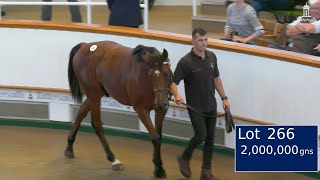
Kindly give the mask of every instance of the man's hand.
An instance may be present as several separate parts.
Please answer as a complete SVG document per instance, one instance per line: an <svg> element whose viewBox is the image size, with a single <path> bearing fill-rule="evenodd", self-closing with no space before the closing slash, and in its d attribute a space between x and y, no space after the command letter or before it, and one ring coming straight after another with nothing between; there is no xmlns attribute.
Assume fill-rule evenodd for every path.
<svg viewBox="0 0 320 180"><path fill-rule="evenodd" d="M222 103L223 108L225 109L229 109L230 111L230 105L227 99L224 99Z"/></svg>
<svg viewBox="0 0 320 180"><path fill-rule="evenodd" d="M175 98L175 103L179 105L182 105L180 104L184 103L184 99L179 95L178 94Z"/></svg>
<svg viewBox="0 0 320 180"><path fill-rule="evenodd" d="M182 103L184 103L184 99L181 97L177 89L177 84L176 86L175 82L173 82L170 87L171 92L175 99L175 103L179 105Z"/></svg>

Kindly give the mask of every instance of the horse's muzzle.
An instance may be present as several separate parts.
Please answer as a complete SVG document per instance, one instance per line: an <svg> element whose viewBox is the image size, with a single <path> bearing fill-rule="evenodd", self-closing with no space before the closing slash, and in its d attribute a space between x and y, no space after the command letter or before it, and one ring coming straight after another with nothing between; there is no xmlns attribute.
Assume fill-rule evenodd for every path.
<svg viewBox="0 0 320 180"><path fill-rule="evenodd" d="M158 103L156 104L155 105L155 110L158 111L167 111L167 110L169 106L169 104L168 103L164 103L162 104Z"/></svg>

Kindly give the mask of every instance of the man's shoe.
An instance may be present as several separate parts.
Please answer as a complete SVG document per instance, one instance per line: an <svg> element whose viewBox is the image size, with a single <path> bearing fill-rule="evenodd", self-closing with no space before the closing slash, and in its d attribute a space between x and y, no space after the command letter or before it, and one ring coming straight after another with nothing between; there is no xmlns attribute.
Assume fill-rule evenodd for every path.
<svg viewBox="0 0 320 180"><path fill-rule="evenodd" d="M202 169L200 180L220 180L220 179L214 176L211 172L211 170L207 169Z"/></svg>
<svg viewBox="0 0 320 180"><path fill-rule="evenodd" d="M187 178L191 177L191 173L190 169L189 160L187 160L183 159L182 154L181 156L177 156L177 160L179 165L179 169L182 175L186 178Z"/></svg>

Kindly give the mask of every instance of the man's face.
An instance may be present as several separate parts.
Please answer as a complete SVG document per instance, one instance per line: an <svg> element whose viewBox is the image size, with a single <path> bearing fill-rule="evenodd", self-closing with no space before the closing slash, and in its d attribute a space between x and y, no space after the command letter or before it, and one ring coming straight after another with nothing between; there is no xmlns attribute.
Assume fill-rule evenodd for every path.
<svg viewBox="0 0 320 180"><path fill-rule="evenodd" d="M196 38L192 40L192 43L197 50L201 51L205 51L207 47L208 42L208 38L206 34L202 36L197 33L196 34Z"/></svg>
<svg viewBox="0 0 320 180"><path fill-rule="evenodd" d="M313 4L310 6L310 16L316 18L320 18L320 2L317 2Z"/></svg>

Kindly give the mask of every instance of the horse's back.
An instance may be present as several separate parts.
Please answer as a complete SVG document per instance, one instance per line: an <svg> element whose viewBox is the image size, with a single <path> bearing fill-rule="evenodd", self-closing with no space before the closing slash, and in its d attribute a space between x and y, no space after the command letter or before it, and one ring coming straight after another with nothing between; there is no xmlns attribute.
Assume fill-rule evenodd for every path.
<svg viewBox="0 0 320 180"><path fill-rule="evenodd" d="M87 92L94 86L94 88L102 89L122 104L131 105L135 104L131 101L136 101L137 98L141 100L144 96L154 97L152 93L145 93L145 91L152 92L152 87L150 80L147 76L147 69L141 68L148 65L140 65L145 63L137 61L138 56L133 54L133 49L111 41L102 41L98 42L86 43L81 44L81 47L79 51L76 55L74 61L76 61L77 66L81 72L79 75L82 80ZM144 103L147 104L152 104L154 100Z"/></svg>
<svg viewBox="0 0 320 180"><path fill-rule="evenodd" d="M100 41L98 42L82 43L81 46L80 51L83 55L92 56L110 55L113 56L117 54L117 53L130 54L132 50L132 48L127 47L112 41Z"/></svg>
<svg viewBox="0 0 320 180"><path fill-rule="evenodd" d="M131 61L132 53L132 48L127 47L112 41L99 41L101 42L82 43L80 48L75 57L74 61L79 61L74 63L92 64L96 66L97 68L101 65L99 64L107 63L109 64L107 65L112 67L119 63L120 63L128 64L128 61Z"/></svg>

